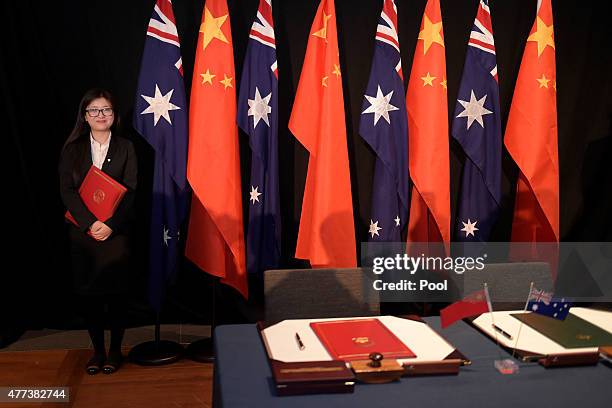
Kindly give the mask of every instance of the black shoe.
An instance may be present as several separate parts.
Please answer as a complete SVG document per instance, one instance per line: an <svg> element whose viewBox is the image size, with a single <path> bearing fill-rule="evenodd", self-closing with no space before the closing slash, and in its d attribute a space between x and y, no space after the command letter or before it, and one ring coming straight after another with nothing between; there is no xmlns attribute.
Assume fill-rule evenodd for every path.
<svg viewBox="0 0 612 408"><path fill-rule="evenodd" d="M108 357L105 362L103 368L103 372L106 374L111 374L118 370L122 362L123 357L120 351L110 351Z"/></svg>
<svg viewBox="0 0 612 408"><path fill-rule="evenodd" d="M86 372L90 375L94 375L98 373L103 367L106 357L104 354L94 354L88 361L86 365Z"/></svg>

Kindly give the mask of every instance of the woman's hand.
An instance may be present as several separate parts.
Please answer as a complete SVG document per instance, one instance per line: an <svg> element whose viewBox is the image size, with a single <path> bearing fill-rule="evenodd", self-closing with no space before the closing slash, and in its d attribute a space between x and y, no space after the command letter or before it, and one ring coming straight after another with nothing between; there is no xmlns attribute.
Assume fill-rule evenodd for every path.
<svg viewBox="0 0 612 408"><path fill-rule="evenodd" d="M100 221L95 221L90 228L91 236L95 239L99 241L103 241L107 239L112 233L112 229L104 223Z"/></svg>

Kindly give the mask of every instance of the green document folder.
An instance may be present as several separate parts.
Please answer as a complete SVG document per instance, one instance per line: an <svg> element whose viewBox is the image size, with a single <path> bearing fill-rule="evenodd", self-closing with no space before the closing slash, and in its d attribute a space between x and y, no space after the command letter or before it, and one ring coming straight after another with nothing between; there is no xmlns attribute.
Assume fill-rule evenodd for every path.
<svg viewBox="0 0 612 408"><path fill-rule="evenodd" d="M612 345L612 333L609 332L587 321L569 313L565 320L558 320L551 317L545 316L535 313L517 313L511 315L521 321L540 333L566 348L574 348L595 347Z"/></svg>

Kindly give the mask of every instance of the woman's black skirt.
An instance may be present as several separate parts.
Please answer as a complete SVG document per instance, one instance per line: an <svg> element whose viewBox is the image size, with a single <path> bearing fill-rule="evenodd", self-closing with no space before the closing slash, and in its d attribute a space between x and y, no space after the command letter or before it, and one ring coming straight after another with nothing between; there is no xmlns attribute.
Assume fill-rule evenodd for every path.
<svg viewBox="0 0 612 408"><path fill-rule="evenodd" d="M119 295L128 293L130 281L130 265L129 258L130 252L128 235L112 234L106 241L97 241L85 233L81 232L75 227L70 225L70 248L74 290L77 294L86 296L93 295Z"/></svg>

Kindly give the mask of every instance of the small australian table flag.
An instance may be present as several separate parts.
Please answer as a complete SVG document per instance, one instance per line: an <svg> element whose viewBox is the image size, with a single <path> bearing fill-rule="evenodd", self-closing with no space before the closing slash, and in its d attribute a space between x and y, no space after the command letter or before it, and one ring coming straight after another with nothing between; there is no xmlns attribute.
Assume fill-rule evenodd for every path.
<svg viewBox="0 0 612 408"><path fill-rule="evenodd" d="M532 288L526 309L535 313L561 320L565 320L573 304L564 298L555 298L549 293L537 290L536 288Z"/></svg>

